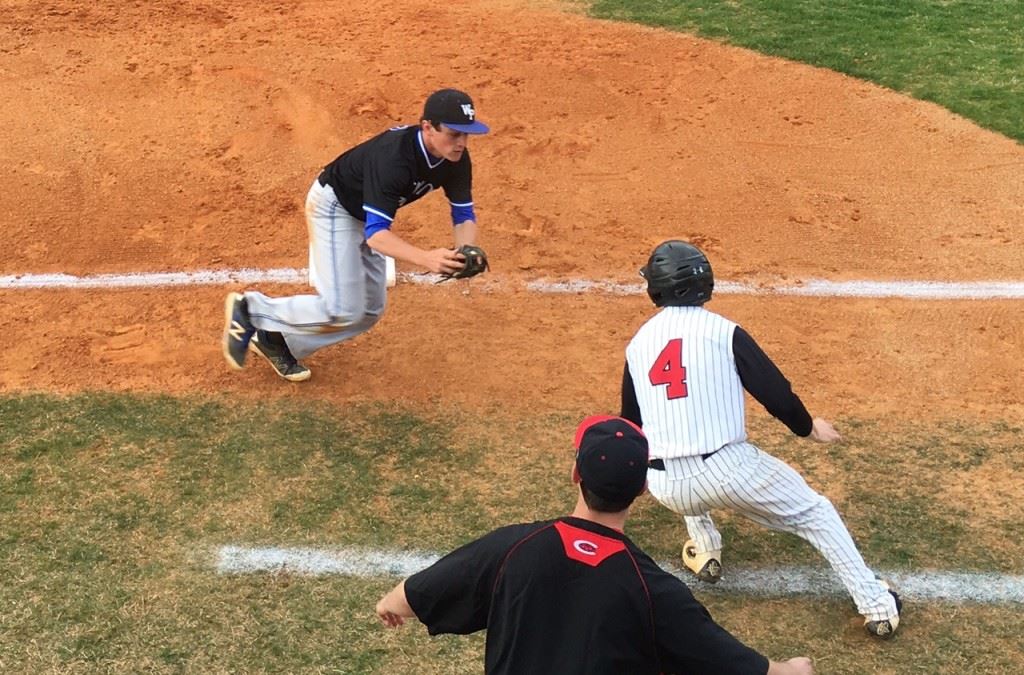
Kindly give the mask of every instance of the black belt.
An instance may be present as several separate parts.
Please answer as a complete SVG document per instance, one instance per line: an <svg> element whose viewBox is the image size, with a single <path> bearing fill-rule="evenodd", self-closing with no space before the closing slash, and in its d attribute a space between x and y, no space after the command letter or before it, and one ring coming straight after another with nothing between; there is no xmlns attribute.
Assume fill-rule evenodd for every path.
<svg viewBox="0 0 1024 675"><path fill-rule="evenodd" d="M664 460L660 458L657 458L649 460L648 467L655 470L664 471L665 467ZM699 455L702 460L705 460L709 457L717 453L720 449L718 449L709 453Z"/></svg>

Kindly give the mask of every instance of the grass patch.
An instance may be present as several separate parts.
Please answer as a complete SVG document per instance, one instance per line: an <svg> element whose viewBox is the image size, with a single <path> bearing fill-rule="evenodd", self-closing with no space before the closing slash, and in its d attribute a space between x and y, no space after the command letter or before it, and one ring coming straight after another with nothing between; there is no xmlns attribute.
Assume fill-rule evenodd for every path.
<svg viewBox="0 0 1024 675"><path fill-rule="evenodd" d="M692 33L845 73L937 104L1019 141L1024 141L1024 77L1020 68L1024 60L1024 3L1006 0L953 2L937 0L841 0L827 3L814 0L752 0L741 2L726 0L594 0L589 9L597 17L637 22Z"/></svg>
<svg viewBox="0 0 1024 675"><path fill-rule="evenodd" d="M575 499L569 480L571 430L583 414L574 411L521 419L497 413L480 419L460 410L411 410L386 404L337 408L285 401L238 406L217 400L99 394L60 398L44 396L0 397L0 669L6 672L133 672L456 673L480 672L483 636L428 638L419 625L391 632L377 626L372 605L395 579L312 578L285 574L219 576L212 568L212 553L223 544L389 547L442 552L504 523L547 518L570 511ZM872 566L902 569L973 569L1021 574L1024 542L1006 535L1024 522L1019 502L999 508L959 500L957 487L965 477L985 478L994 504L1012 491L1014 470L1019 470L1021 429L1011 423L916 425L840 419L846 443L827 447L790 437L778 423L755 417L751 438L798 468L837 504ZM832 664L822 672L952 672L979 654L973 672L1018 672L1024 669L1014 607L913 606L895 647L877 647L862 635L849 602L805 599L769 600L711 596L705 598L718 619L765 653L781 656L807 652ZM715 514L726 538L728 560L745 565L822 564L815 551L795 537L770 533L728 513ZM658 559L674 559L685 534L678 518L645 496L634 514L629 534Z"/></svg>

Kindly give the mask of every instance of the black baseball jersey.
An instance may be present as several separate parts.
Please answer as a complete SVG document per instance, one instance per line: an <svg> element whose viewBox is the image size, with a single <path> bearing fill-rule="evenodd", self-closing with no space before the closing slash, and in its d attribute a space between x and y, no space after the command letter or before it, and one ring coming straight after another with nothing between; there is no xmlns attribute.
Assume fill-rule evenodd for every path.
<svg viewBox="0 0 1024 675"><path fill-rule="evenodd" d="M662 569L620 532L583 519L566 517L555 520L503 527L450 553L432 566L406 579L405 592L410 606L432 635L443 633L465 634L486 629L486 670L487 674L636 675L665 673L766 674L769 661L716 624L682 581Z"/></svg>
<svg viewBox="0 0 1024 675"><path fill-rule="evenodd" d="M468 147L457 163L431 156L423 144L419 126L405 126L390 129L346 151L325 167L320 176L321 183L332 187L341 204L353 217L366 222L368 214L374 214L389 222L393 221L398 208L415 201L437 188L443 188L448 199L453 205L464 206L471 205L472 166Z"/></svg>

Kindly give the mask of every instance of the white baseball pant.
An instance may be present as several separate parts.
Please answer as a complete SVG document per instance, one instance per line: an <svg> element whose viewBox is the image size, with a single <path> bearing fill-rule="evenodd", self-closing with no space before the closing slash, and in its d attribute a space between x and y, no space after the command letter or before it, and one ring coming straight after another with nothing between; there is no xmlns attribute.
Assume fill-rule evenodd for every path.
<svg viewBox="0 0 1024 675"><path fill-rule="evenodd" d="M671 510L682 515L698 554L722 550L722 538L708 512L714 508L731 509L770 529L792 533L806 540L820 552L839 576L857 606L858 612L870 620L883 620L897 616L895 601L886 588L866 565L841 518L830 501L810 488L801 475L790 466L749 443L743 442L727 445L705 459L698 456L664 459L665 471L650 469L648 475L649 490L656 499Z"/></svg>

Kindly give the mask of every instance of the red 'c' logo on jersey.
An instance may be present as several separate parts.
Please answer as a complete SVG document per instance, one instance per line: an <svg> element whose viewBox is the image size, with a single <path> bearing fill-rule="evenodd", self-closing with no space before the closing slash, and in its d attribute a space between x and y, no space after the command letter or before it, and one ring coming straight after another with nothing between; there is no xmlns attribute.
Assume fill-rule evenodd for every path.
<svg viewBox="0 0 1024 675"><path fill-rule="evenodd" d="M595 568L609 557L626 549L625 543L621 540L608 537L573 526L561 521L557 521L553 524L563 544L565 553L568 558Z"/></svg>
<svg viewBox="0 0 1024 675"><path fill-rule="evenodd" d="M688 397L687 374L687 369L682 363L682 338L676 338L669 341L658 355L648 374L650 383L654 386L666 386L666 395L669 400Z"/></svg>
<svg viewBox="0 0 1024 675"><path fill-rule="evenodd" d="M590 556L597 556L598 546L593 542L581 539L578 539L572 542L573 548L582 554Z"/></svg>

